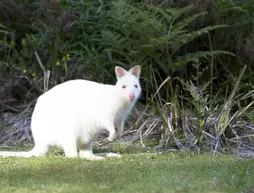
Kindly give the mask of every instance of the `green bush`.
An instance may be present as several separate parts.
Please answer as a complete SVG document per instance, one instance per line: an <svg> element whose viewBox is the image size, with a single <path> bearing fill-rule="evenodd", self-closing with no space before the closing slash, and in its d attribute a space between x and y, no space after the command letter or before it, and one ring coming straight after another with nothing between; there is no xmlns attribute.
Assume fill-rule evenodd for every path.
<svg viewBox="0 0 254 193"><path fill-rule="evenodd" d="M192 6L186 7L181 9L171 8L164 8L160 5L153 5L132 1L107 1L101 2L85 1L60 1L58 8L51 10L49 7L46 12L42 14L48 17L42 17L40 8L32 27L33 31L22 37L20 45L16 45L12 52L12 61L9 61L10 64L15 64L15 68L22 72L29 72L32 76L43 73L41 67L38 63L38 58L35 57L35 52L37 52L44 68L51 70L54 83L71 78L84 77L98 81L109 82L113 82L114 79L112 75L114 65L121 65L125 67L138 63L143 65L143 74L145 87L147 91L155 91L154 83L151 74L150 69L154 69L160 73L155 74L156 78L164 78L171 75L174 72L185 68L186 64L191 64L199 59L206 59L219 54L229 54L229 52L218 50L201 50L193 53L189 52L181 53L181 49L184 45L189 44L197 38L219 28L226 27L223 25L209 26L194 30L189 30L188 25L206 13L202 13L188 16L184 15L192 10ZM68 23L70 16L74 18ZM68 61L65 59L68 55Z"/></svg>

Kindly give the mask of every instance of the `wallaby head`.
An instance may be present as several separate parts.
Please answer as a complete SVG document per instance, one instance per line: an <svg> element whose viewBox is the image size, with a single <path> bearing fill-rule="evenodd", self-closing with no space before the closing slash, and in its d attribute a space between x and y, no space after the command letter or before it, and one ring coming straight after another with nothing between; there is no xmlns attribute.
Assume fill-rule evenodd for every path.
<svg viewBox="0 0 254 193"><path fill-rule="evenodd" d="M131 103L135 103L136 101L139 97L141 93L141 89L139 81L139 79L141 71L141 67L142 66L138 65L136 66L135 66L128 71L118 66L115 67L115 72L117 79L117 81L116 86L119 92L120 97L123 102Z"/></svg>

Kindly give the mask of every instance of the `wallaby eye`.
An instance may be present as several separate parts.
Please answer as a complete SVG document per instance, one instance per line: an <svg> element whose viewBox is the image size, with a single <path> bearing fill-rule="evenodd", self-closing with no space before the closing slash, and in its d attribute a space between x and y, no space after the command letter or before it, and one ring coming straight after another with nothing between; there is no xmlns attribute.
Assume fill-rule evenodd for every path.
<svg viewBox="0 0 254 193"><path fill-rule="evenodd" d="M134 85L136 89L137 87L138 89L138 85Z"/></svg>
<svg viewBox="0 0 254 193"><path fill-rule="evenodd" d="M123 90L125 87L126 89L126 85L122 85Z"/></svg>

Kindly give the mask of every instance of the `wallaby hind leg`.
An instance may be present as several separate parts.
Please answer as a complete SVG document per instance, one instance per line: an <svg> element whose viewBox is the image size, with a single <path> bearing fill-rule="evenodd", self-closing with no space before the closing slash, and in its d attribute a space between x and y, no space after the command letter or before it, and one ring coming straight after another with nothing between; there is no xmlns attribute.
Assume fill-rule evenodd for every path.
<svg viewBox="0 0 254 193"><path fill-rule="evenodd" d="M65 155L65 157L74 158L74 157L78 157L78 154L76 145L75 143L73 144L67 144L63 147Z"/></svg>
<svg viewBox="0 0 254 193"><path fill-rule="evenodd" d="M94 155L93 152L92 147L92 143L87 143L89 144L81 144L79 154L79 156L88 160L102 160L105 158L103 157Z"/></svg>
<svg viewBox="0 0 254 193"><path fill-rule="evenodd" d="M116 153L108 152L110 153L97 153L94 155L98 156L96 155L100 156L107 157L117 158L121 158L121 155Z"/></svg>
<svg viewBox="0 0 254 193"><path fill-rule="evenodd" d="M37 156L35 157L44 156L48 150L48 146L49 148L48 144L35 144L34 148L30 151L32 157L33 156Z"/></svg>

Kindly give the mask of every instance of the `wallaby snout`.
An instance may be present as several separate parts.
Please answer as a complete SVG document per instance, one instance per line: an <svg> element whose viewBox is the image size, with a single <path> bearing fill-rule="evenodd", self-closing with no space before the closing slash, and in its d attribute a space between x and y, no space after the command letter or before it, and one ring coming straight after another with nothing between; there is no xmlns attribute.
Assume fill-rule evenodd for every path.
<svg viewBox="0 0 254 193"><path fill-rule="evenodd" d="M129 94L129 98L131 102L132 101L135 99L135 94L133 92Z"/></svg>

